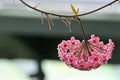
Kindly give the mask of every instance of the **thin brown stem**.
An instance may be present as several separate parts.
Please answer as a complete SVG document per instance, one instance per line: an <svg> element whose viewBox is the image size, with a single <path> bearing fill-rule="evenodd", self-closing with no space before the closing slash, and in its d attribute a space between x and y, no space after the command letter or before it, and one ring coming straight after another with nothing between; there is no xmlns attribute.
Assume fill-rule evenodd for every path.
<svg viewBox="0 0 120 80"><path fill-rule="evenodd" d="M83 36L83 38L85 41L86 43L87 41L87 36L86 38L84 27L82 23L80 18L77 18L78 21L80 25Z"/></svg>
<svg viewBox="0 0 120 80"><path fill-rule="evenodd" d="M72 17L72 18L76 16L77 15L64 15L53 13L47 12L42 10L36 9L38 8L33 7L24 1L22 0L20 0L23 4L32 9L39 12L46 14L50 14L54 16L61 17ZM96 9L82 14L78 14L78 16L82 16L90 14L98 11L107 7L108 6L109 6L115 3L115 2L119 2L119 0L115 0L103 6Z"/></svg>
<svg viewBox="0 0 120 80"><path fill-rule="evenodd" d="M85 46L88 52L89 56L91 56L91 53L89 49L87 38L85 34L84 26L83 25L80 19L81 18L77 18L78 21L81 27L82 32L83 36L83 38L85 41Z"/></svg>

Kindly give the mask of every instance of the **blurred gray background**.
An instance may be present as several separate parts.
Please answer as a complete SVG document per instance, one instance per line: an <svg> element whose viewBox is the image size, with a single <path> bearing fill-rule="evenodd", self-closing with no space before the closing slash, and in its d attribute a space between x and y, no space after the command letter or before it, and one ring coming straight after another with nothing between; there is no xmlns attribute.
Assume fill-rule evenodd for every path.
<svg viewBox="0 0 120 80"><path fill-rule="evenodd" d="M0 58L3 59L8 59L12 60L17 59L33 59L37 61L39 66L38 69L39 69L37 73L36 74L32 74L29 76L34 77L38 77L43 80L44 74L42 73L41 66L41 61L45 60L46 59L53 60L58 60L57 53L57 46L62 40L66 39L70 39L71 36L75 36L78 39L82 40L82 33L79 24L73 20L71 25L72 31L70 34L69 29L56 17L53 17L53 19L55 26L52 27L52 30L49 30L48 23L46 17L44 17L44 24L41 24L41 13L39 13L35 11L28 8L24 5L18 0L0 0ZM95 34L95 35L100 37L103 42L108 43L108 39L112 39L114 41L115 45L115 49L113 52L113 56L111 60L109 60L108 64L120 64L120 58L119 60L120 54L120 5L119 3L116 3L102 10L92 14L80 17L85 27L86 35L89 39L91 34ZM113 0L91 0L93 1L85 0L35 0L31 0L27 2L34 6L35 6L36 3L40 2L40 6L37 8L40 8L47 11L52 12L64 14L72 14L69 4L72 3L76 8L80 8L80 12L78 13L83 13L88 11L93 10Z"/></svg>

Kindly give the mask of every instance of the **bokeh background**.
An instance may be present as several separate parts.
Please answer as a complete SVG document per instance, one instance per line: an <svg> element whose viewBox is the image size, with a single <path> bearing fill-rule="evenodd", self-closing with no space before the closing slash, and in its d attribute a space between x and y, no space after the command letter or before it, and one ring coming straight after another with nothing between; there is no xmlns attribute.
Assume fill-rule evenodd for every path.
<svg viewBox="0 0 120 80"><path fill-rule="evenodd" d="M55 26L52 27L52 30L49 30L48 23L46 18L44 15L44 22L42 25L41 20L41 13L35 11L30 9L24 5L18 0L0 0L0 80L54 80L94 80L119 80L120 78L119 74L120 72L120 18L120 4L116 3L102 10L92 14L80 17L85 27L86 35L89 39L91 34L96 34L94 35L99 36L104 43L108 43L108 39L112 39L114 41L115 45L115 49L113 52L113 56L111 60L109 60L108 64L105 65L96 70L88 71L89 72L80 71L67 67L64 63L59 60L57 53L57 45L63 40L71 39L69 37L74 36L78 39L82 40L82 33L79 24L73 20L71 26L72 30L71 34L68 28L61 22L59 18L55 17L52 17L52 18L54 22ZM24 0L26 1L33 6L34 6L38 3L39 3L38 8L51 12L53 12L63 14L72 14L72 12L70 8L70 3L72 3L75 7L80 9L79 13L82 13L90 11L95 9L107 3L113 1L111 0Z"/></svg>

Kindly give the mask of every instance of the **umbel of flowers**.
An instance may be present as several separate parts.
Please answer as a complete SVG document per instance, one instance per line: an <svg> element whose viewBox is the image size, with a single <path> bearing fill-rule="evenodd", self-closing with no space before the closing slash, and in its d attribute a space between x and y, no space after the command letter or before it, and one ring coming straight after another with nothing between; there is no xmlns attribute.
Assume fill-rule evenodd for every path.
<svg viewBox="0 0 120 80"><path fill-rule="evenodd" d="M57 50L58 48L58 57L63 61L69 66L79 70L89 71L87 70L95 69L106 63L107 63L107 62L112 56L112 52L114 48L114 44L111 39L109 39L109 43L108 44L104 44L101 40L100 42L100 38L95 36L96 35L92 34L91 37L92 38L87 41L80 41L76 39L73 37L70 38L72 39L65 41L67 40L64 40L59 44Z"/></svg>
<svg viewBox="0 0 120 80"><path fill-rule="evenodd" d="M45 10L39 10L41 9L37 8L38 5L33 6L29 4L23 0L20 0L23 4L32 9L38 12L42 13L42 17L41 18L43 24L43 16L44 14L47 18L49 26L49 29L51 29L51 26L54 26L54 24L51 16L55 16L59 18L69 29L71 33L71 27L70 29L71 23L71 19L73 19L79 23L80 24L83 36L83 41L80 41L76 39L73 37L72 36L70 40L64 40L59 44L57 49L58 51L58 57L63 61L69 66L79 70L83 70L86 71L90 70L95 69L106 63L107 63L107 62L112 56L112 52L114 48L114 44L110 38L108 44L104 44L101 40L100 42L100 38L95 36L96 35L92 34L90 39L89 40L87 39L85 34L84 27L82 24L81 20L80 20L79 16L82 16L90 14L105 8L117 2L119 2L120 4L120 1L118 0L114 0L105 5L103 5L103 6L91 11L85 13L79 14L79 9L76 10L72 4L70 5L71 7L71 9L74 15L65 15L53 13L44 11Z"/></svg>

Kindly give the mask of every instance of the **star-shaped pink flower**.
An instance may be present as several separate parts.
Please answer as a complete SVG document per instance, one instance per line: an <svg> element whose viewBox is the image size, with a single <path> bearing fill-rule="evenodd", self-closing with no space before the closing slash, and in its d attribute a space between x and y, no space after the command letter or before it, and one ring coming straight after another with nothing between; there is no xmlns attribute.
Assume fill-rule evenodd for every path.
<svg viewBox="0 0 120 80"><path fill-rule="evenodd" d="M92 36L91 34L91 39L87 40L89 41L84 41L84 40L80 42L81 41L77 40L73 37L71 37L71 39L66 41L64 40L59 44L57 50L58 48L58 57L68 65L68 66L72 67L76 68L74 69L89 71L87 70L95 69L104 64L108 62L107 61L112 57L112 52L114 48L114 44L111 39L109 39L109 43L108 44L104 44L101 40L100 42L100 38L95 36L94 33Z"/></svg>

